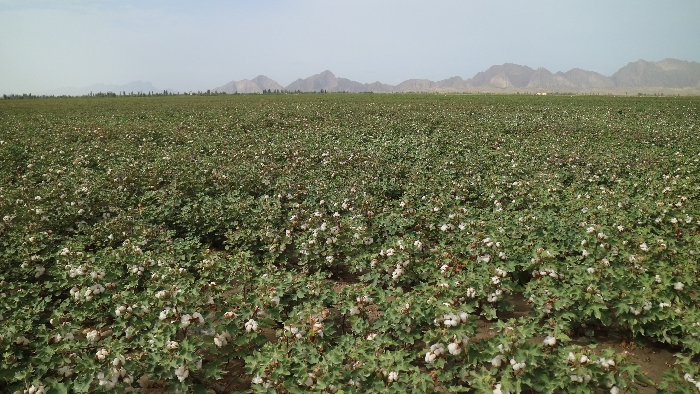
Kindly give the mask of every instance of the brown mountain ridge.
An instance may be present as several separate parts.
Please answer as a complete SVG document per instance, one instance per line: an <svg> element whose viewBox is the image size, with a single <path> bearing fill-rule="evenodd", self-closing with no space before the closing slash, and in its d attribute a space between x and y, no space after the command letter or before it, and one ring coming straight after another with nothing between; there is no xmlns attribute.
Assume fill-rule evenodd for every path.
<svg viewBox="0 0 700 394"><path fill-rule="evenodd" d="M445 92L516 91L571 92L582 93L594 91L619 91L627 89L684 89L693 94L700 94L700 63L673 59L666 59L656 62L639 59L621 68L610 77L591 71L575 68L565 72L553 73L544 68L533 69L527 66L508 63L493 66L465 80L458 76L438 81L423 79L410 79L395 85L390 85L379 82L363 83L335 76L332 72L327 70L303 79L298 79L284 87L268 77L261 75L251 80L232 81L212 90L216 92L235 93L261 93L265 90L312 92L324 91L333 92Z"/></svg>

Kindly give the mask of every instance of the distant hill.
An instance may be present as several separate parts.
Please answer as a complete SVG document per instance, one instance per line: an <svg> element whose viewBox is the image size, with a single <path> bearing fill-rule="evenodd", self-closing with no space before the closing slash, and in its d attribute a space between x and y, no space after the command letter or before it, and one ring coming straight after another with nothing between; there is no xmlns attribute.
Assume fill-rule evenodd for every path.
<svg viewBox="0 0 700 394"><path fill-rule="evenodd" d="M213 89L214 92L233 93L261 93L265 90L284 90L284 87L283 87L273 80L263 75L260 75L251 80L245 79L238 81L231 81L220 87Z"/></svg>
<svg viewBox="0 0 700 394"><path fill-rule="evenodd" d="M639 87L650 86L670 88L700 87L700 63L671 59L667 59L657 62L649 62L641 59L636 62L632 62L619 70L611 77L617 87Z"/></svg>
<svg viewBox="0 0 700 394"><path fill-rule="evenodd" d="M527 66L508 63L493 66L465 80L457 76L435 82L427 79L410 79L393 86L379 82L369 83L362 83L338 77L328 70L305 78L298 79L285 87L265 76L259 76L252 80L232 81L213 90L218 92L235 93L261 93L263 89L309 92L321 91L338 92L465 92L473 91L510 92L518 91L529 92L535 91L588 92L623 91L627 88L662 89L688 89L695 94L700 94L700 63L673 59L666 59L656 62L640 60L628 64L609 77L596 72L575 68L568 71L553 73L544 68L533 69Z"/></svg>
<svg viewBox="0 0 700 394"><path fill-rule="evenodd" d="M99 83L80 88L70 87L58 88L37 93L40 95L50 95L59 96L63 95L72 96L77 96L86 95L92 93L104 93L111 92L115 93L124 92L128 94L132 92L135 93L161 92L148 81L135 81L122 85L103 84Z"/></svg>

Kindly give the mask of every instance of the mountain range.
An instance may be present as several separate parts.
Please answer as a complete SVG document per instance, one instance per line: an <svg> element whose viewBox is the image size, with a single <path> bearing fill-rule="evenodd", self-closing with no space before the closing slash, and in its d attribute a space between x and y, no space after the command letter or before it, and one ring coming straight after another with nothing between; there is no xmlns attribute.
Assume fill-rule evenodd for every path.
<svg viewBox="0 0 700 394"><path fill-rule="evenodd" d="M466 80L458 76L438 81L433 81L426 79L410 79L395 85L384 84L380 82L362 83L335 76L332 72L327 70L303 79L298 79L285 87L265 76L261 75L251 80L245 79L231 82L211 90L216 92L235 93L261 93L266 90L313 92L317 91L340 92L470 92L500 91L511 92L515 91L572 92L609 92L627 89L658 90L683 90L693 94L700 94L700 63L668 58L657 62L641 60L629 63L610 76L605 76L596 72L575 68L565 72L553 73L544 68L533 69L527 66L508 63L492 66L488 69Z"/></svg>

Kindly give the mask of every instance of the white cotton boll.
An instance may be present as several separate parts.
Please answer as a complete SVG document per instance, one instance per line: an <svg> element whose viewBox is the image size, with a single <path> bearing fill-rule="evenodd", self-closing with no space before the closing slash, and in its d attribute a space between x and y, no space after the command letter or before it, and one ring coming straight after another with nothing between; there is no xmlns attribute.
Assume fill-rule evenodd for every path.
<svg viewBox="0 0 700 394"><path fill-rule="evenodd" d="M43 385L36 386L36 388L33 384L30 388L31 391L31 388L35 388L36 390L34 394L46 394L46 387Z"/></svg>
<svg viewBox="0 0 700 394"><path fill-rule="evenodd" d="M503 362L503 356L501 355L496 355L491 361L492 366L496 368L500 368L502 366Z"/></svg>
<svg viewBox="0 0 700 394"><path fill-rule="evenodd" d="M96 330L92 330L86 334L86 339L90 342L96 342L100 337L99 332Z"/></svg>
<svg viewBox="0 0 700 394"><path fill-rule="evenodd" d="M461 353L461 349L458 343L453 342L448 345L448 350L451 355L458 355Z"/></svg>
<svg viewBox="0 0 700 394"><path fill-rule="evenodd" d="M122 305L115 309L115 315L118 316L122 316L122 314L126 311L126 307Z"/></svg>
<svg viewBox="0 0 700 394"><path fill-rule="evenodd" d="M257 332L258 328L258 324L255 320L251 319L249 319L245 324L245 326L246 332L250 332L252 331Z"/></svg>
<svg viewBox="0 0 700 394"><path fill-rule="evenodd" d="M503 394L502 388L501 390L502 385L503 384L499 383L495 385L493 391L492 389L493 394Z"/></svg>
<svg viewBox="0 0 700 394"><path fill-rule="evenodd" d="M102 361L105 360L109 353L107 350L108 349L101 348L96 352L96 356L98 360Z"/></svg>
<svg viewBox="0 0 700 394"><path fill-rule="evenodd" d="M554 346L556 343L556 338L552 336L547 336L543 341L546 346Z"/></svg>
<svg viewBox="0 0 700 394"><path fill-rule="evenodd" d="M231 311L227 311L226 313L225 311L224 317L227 319L233 319L237 317L237 315L236 313Z"/></svg>
<svg viewBox="0 0 700 394"><path fill-rule="evenodd" d="M311 327L312 331L317 335L321 337L323 337L323 323L316 321Z"/></svg>
<svg viewBox="0 0 700 394"><path fill-rule="evenodd" d="M35 278L38 278L44 274L45 270L45 268L41 266L36 266L35 269Z"/></svg>
<svg viewBox="0 0 700 394"><path fill-rule="evenodd" d="M391 371L388 375L388 379L387 377L388 382L394 382L398 380L398 373L395 371Z"/></svg>
<svg viewBox="0 0 700 394"><path fill-rule="evenodd" d="M517 372L524 369L526 365L525 362L518 362L514 359L511 359L510 362L512 366L514 372Z"/></svg>
<svg viewBox="0 0 700 394"><path fill-rule="evenodd" d="M179 367L175 370L175 375L181 383L182 382L189 376L189 371L184 365Z"/></svg>
<svg viewBox="0 0 700 394"><path fill-rule="evenodd" d="M586 356L588 355L582 355L580 358L579 362L582 364L585 364L589 362L591 360Z"/></svg>
<svg viewBox="0 0 700 394"><path fill-rule="evenodd" d="M70 377L73 373L73 369L69 366L66 365L66 366L59 367L57 371L59 375L61 375L65 377Z"/></svg>
<svg viewBox="0 0 700 394"><path fill-rule="evenodd" d="M357 306L353 306L349 311L349 315L354 316L354 315L358 315L360 312L359 308Z"/></svg>
<svg viewBox="0 0 700 394"><path fill-rule="evenodd" d="M159 316L159 320L163 320L166 319L170 311L169 308L166 308L166 309L160 312Z"/></svg>
<svg viewBox="0 0 700 394"><path fill-rule="evenodd" d="M468 321L469 316L467 312L460 312L459 317L462 322L465 323Z"/></svg>
<svg viewBox="0 0 700 394"><path fill-rule="evenodd" d="M166 349L171 350L173 350L178 349L179 345L179 343L175 341L167 341L166 344Z"/></svg>
<svg viewBox="0 0 700 394"><path fill-rule="evenodd" d="M180 320L183 327L187 327L190 325L191 315L187 314L183 315L182 315Z"/></svg>
<svg viewBox="0 0 700 394"><path fill-rule="evenodd" d="M456 326L458 325L460 321L460 317L452 313L444 315L443 314L444 325L447 327Z"/></svg>
<svg viewBox="0 0 700 394"><path fill-rule="evenodd" d="M194 312L192 315L192 319L193 319L197 320L200 324L204 323L204 319L200 312Z"/></svg>
<svg viewBox="0 0 700 394"><path fill-rule="evenodd" d="M620 390L617 386L612 386L610 390L610 394L619 394Z"/></svg>
<svg viewBox="0 0 700 394"><path fill-rule="evenodd" d="M572 382L576 382L580 383L583 382L583 378L582 377L575 374L571 375L570 374L570 378Z"/></svg>
<svg viewBox="0 0 700 394"><path fill-rule="evenodd" d="M428 363L432 363L436 360L437 356L432 352L427 352L425 356L425 362Z"/></svg>
<svg viewBox="0 0 700 394"><path fill-rule="evenodd" d="M474 298L476 295L476 291L474 288L470 287L466 290L465 295L470 298Z"/></svg>
<svg viewBox="0 0 700 394"><path fill-rule="evenodd" d="M645 251L649 251L649 248L646 243L643 243L639 245L639 246L641 250L647 252Z"/></svg>
<svg viewBox="0 0 700 394"><path fill-rule="evenodd" d="M396 280L401 277L404 272L403 267L402 269L399 265L392 273L392 279L395 280Z"/></svg>
<svg viewBox="0 0 700 394"><path fill-rule="evenodd" d="M125 364L126 360L124 356L122 355L119 356L114 358L112 362L112 365L115 367Z"/></svg>
<svg viewBox="0 0 700 394"><path fill-rule="evenodd" d="M491 278L491 282L496 285L500 283L500 278L497 276L495 276Z"/></svg>
<svg viewBox="0 0 700 394"><path fill-rule="evenodd" d="M271 300L274 305L275 303L275 306L279 306L280 304L280 300L279 296L270 296L270 302Z"/></svg>
<svg viewBox="0 0 700 394"><path fill-rule="evenodd" d="M674 285L674 289L678 291L679 291L683 290L684 286L685 285L681 282L676 282Z"/></svg>
<svg viewBox="0 0 700 394"><path fill-rule="evenodd" d="M431 345L430 349L434 354L438 356L444 353L445 349L443 344L439 343L437 343L432 345Z"/></svg>
<svg viewBox="0 0 700 394"><path fill-rule="evenodd" d="M478 255L476 259L477 263L484 262L484 263L488 263L490 260L491 256L487 254L485 255L479 256Z"/></svg>
<svg viewBox="0 0 700 394"><path fill-rule="evenodd" d="M263 383L263 379L260 375L256 375L252 380L251 383L254 384L261 384Z"/></svg>
<svg viewBox="0 0 700 394"><path fill-rule="evenodd" d="M605 369L607 369L615 366L615 362L613 359L609 359L601 358L600 361L601 366Z"/></svg>
<svg viewBox="0 0 700 394"><path fill-rule="evenodd" d="M576 359L576 358L573 352L569 352L567 359L568 362L570 363L574 363Z"/></svg>

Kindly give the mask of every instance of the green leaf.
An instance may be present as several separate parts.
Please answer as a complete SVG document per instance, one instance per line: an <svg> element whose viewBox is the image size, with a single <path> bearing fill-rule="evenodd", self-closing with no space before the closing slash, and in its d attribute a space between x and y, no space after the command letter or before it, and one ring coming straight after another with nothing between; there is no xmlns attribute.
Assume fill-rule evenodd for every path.
<svg viewBox="0 0 700 394"><path fill-rule="evenodd" d="M68 386L64 383L56 383L48 390L47 394L67 394L68 392Z"/></svg>
<svg viewBox="0 0 700 394"><path fill-rule="evenodd" d="M74 380L72 390L78 393L85 393L89 391L93 379L91 375L84 374Z"/></svg>

